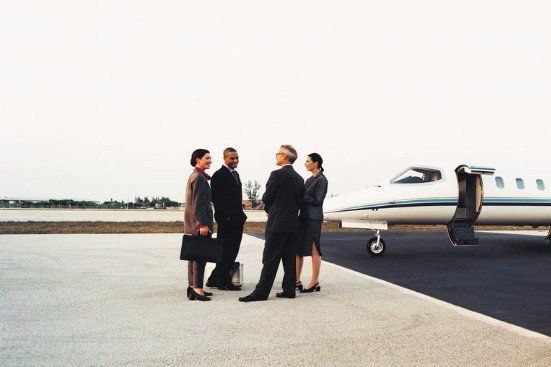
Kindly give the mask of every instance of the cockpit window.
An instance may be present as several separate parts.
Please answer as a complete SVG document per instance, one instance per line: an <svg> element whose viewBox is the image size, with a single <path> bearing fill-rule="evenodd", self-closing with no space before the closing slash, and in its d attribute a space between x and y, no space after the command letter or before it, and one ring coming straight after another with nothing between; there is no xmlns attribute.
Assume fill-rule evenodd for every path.
<svg viewBox="0 0 551 367"><path fill-rule="evenodd" d="M393 179L391 181L392 184L404 184L427 183L434 182L442 179L442 175L440 171L435 169L421 168L409 168L404 172L397 176Z"/></svg>

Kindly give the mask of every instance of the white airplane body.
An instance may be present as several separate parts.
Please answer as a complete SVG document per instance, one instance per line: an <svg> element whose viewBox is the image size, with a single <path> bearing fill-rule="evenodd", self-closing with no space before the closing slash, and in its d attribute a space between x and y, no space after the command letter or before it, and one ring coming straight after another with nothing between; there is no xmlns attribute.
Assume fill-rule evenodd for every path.
<svg viewBox="0 0 551 367"><path fill-rule="evenodd" d="M475 245L479 243L474 234L473 225L518 225L545 226L551 225L551 177L543 174L532 173L526 174L501 172L489 167L457 165L452 167L422 166L412 166L383 184L327 199L324 205L324 214L326 219L340 221L343 227L372 229L377 231L377 235L368 242L368 250L373 256L383 254L386 247L378 231L387 229L389 225L399 224L410 225L447 225L452 245Z"/></svg>

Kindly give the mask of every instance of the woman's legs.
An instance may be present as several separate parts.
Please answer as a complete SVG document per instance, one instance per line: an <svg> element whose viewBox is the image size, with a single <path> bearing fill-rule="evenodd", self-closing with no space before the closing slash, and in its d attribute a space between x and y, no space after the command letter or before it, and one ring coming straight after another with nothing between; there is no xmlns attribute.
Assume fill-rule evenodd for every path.
<svg viewBox="0 0 551 367"><path fill-rule="evenodd" d="M196 292L204 296L203 285L204 279L204 275L206 263L204 262L193 261L190 262L191 266L191 275L192 283L191 285ZM190 274L188 266L188 278Z"/></svg>
<svg viewBox="0 0 551 367"><path fill-rule="evenodd" d="M315 284L319 282L319 277L321 265L321 256L318 251L315 243L312 243L312 277L309 283L306 288L310 288L314 286Z"/></svg>
<svg viewBox="0 0 551 367"><path fill-rule="evenodd" d="M188 285L189 287L193 287L193 261L188 261Z"/></svg>
<svg viewBox="0 0 551 367"><path fill-rule="evenodd" d="M298 283L300 282L301 274L303 266L304 261L303 257L297 255L296 258L296 283Z"/></svg>

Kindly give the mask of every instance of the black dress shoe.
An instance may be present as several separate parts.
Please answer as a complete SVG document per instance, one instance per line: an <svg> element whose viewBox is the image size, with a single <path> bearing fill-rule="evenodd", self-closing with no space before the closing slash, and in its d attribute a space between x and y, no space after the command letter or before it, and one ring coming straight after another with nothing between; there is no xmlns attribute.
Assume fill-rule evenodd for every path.
<svg viewBox="0 0 551 367"><path fill-rule="evenodd" d="M219 290L236 291L241 291L241 287L233 284L226 284L228 285L219 286L218 288Z"/></svg>
<svg viewBox="0 0 551 367"><path fill-rule="evenodd" d="M254 294L250 294L250 295L244 297L240 297L239 300L241 302L246 302L246 303L250 302L261 301L265 301L266 299L257 298Z"/></svg>
<svg viewBox="0 0 551 367"><path fill-rule="evenodd" d="M210 288L218 288L218 284L211 281L207 281L205 285Z"/></svg>
<svg viewBox="0 0 551 367"><path fill-rule="evenodd" d="M283 292L278 292L280 293L276 293L276 297L281 298L288 298L292 299L296 298L295 294L290 294Z"/></svg>

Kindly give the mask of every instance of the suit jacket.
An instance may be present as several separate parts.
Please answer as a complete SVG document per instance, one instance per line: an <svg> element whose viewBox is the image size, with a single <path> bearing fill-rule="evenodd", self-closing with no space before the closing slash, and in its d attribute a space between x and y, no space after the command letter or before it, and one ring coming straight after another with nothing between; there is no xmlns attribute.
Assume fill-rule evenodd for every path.
<svg viewBox="0 0 551 367"><path fill-rule="evenodd" d="M307 179L305 186L305 194L300 214L301 219L305 219L319 221L323 221L323 204L328 188L328 183L327 179L322 172L319 172L317 176L313 176Z"/></svg>
<svg viewBox="0 0 551 367"><path fill-rule="evenodd" d="M207 225L211 231L213 231L213 213L211 201L211 190L207 180L204 175L195 169L194 169L189 178L186 187L186 195L184 217L184 233L189 234L197 234L198 232L199 225Z"/></svg>
<svg viewBox="0 0 551 367"><path fill-rule="evenodd" d="M266 228L266 233L294 233L298 232L299 222L298 214L302 204L304 193L304 179L295 171L291 165L287 165L278 170L271 172L266 186L266 190L262 198L268 217Z"/></svg>
<svg viewBox="0 0 551 367"><path fill-rule="evenodd" d="M215 212L214 217L219 225L224 225L230 222L237 224L243 224L247 218L243 211L242 202L242 184L238 175L238 181L236 181L229 169L223 166L213 174L211 182L212 196L212 201L214 205Z"/></svg>

